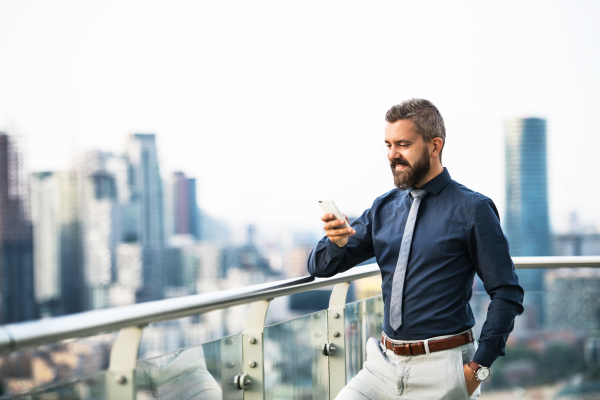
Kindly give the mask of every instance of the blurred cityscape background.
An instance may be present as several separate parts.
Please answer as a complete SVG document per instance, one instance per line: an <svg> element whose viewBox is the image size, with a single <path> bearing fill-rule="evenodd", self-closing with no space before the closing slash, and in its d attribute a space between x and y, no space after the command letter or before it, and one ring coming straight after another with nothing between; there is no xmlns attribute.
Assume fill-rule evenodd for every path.
<svg viewBox="0 0 600 400"><path fill-rule="evenodd" d="M600 6L583 0L570 3L514 2L483 6L469 1L377 5L371 9L339 3L332 5L237 4L236 8L187 2L148 2L0 1L0 324L4 324L226 289L307 275L306 258L322 234L317 199L331 198L353 219L393 185L383 145L383 115L390 106L411 97L424 97L438 106L445 119L449 138L443 158L454 180L491 197L498 206L512 256L600 256L600 184L594 172L600 143L595 113L600 105L600 29L595 22ZM600 272L595 269L537 270L518 271L526 293L526 312L518 319L505 357L498 361L485 391L517 395L531 389L557 390L575 382L600 383ZM13 393L107 368L111 335L10 354L0 358L0 394ZM237 308L146 327L139 358L147 358L240 331L247 308ZM269 322L279 321L327 308L330 291L324 290L276 300L269 312ZM480 331L490 299L477 279L472 302ZM349 301L377 294L378 282L353 283Z"/></svg>

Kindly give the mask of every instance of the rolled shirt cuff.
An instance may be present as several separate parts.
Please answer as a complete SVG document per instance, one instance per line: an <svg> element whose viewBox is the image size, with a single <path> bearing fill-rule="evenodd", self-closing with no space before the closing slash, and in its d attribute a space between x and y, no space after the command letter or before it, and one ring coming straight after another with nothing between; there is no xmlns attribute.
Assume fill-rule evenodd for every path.
<svg viewBox="0 0 600 400"><path fill-rule="evenodd" d="M479 342L479 346L473 358L475 362L482 366L490 368L493 362L500 356L494 352L489 351L485 346L480 343Z"/></svg>

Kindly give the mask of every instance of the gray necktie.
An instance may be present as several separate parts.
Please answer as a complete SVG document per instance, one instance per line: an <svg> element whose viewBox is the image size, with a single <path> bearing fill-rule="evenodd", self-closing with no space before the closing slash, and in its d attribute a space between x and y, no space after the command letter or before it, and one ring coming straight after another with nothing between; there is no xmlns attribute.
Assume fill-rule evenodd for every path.
<svg viewBox="0 0 600 400"><path fill-rule="evenodd" d="M411 244L417 215L421 200L427 193L425 190L415 189L410 192L414 199L409 214L406 224L403 237L401 244L399 256L393 279L392 291L390 309L390 322L392 329L397 330L402 324L402 308L403 292L405 277L410 251Z"/></svg>

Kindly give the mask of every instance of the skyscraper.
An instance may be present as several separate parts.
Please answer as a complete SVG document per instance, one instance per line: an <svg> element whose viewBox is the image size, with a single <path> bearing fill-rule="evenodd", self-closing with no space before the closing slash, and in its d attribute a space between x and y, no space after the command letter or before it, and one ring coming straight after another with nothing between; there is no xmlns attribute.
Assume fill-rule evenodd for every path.
<svg viewBox="0 0 600 400"><path fill-rule="evenodd" d="M110 303L110 286L116 279L117 247L122 239L121 218L121 207L118 201L117 186L117 180L114 173L109 168L110 162L119 158L109 152L91 151L86 153L78 168L81 185L80 194L81 198L82 232L84 274L88 293L87 297L88 309L96 309L108 307Z"/></svg>
<svg viewBox="0 0 600 400"><path fill-rule="evenodd" d="M35 297L40 307L42 315L58 315L84 311L86 308L83 261L82 253L80 207L78 193L78 182L77 175L73 170L63 172L46 172L34 173L31 177L31 196L34 248Z"/></svg>
<svg viewBox="0 0 600 400"><path fill-rule="evenodd" d="M86 281L90 290L89 305L90 309L104 308L109 306L109 285L113 283L116 267L116 253L118 242L120 238L120 228L116 198L116 187L114 177L106 172L97 171L85 178L84 184L85 208L84 231L84 254L86 269Z"/></svg>
<svg viewBox="0 0 600 400"><path fill-rule="evenodd" d="M165 208L166 236L177 235L189 235L195 239L200 239L200 231L198 221L198 209L196 197L196 180L185 176L184 172L173 172L166 181L165 194Z"/></svg>
<svg viewBox="0 0 600 400"><path fill-rule="evenodd" d="M22 158L17 148L15 139L5 133L0 133L0 323L16 322L36 318L38 314L34 296L33 261L33 247L32 228L29 213L26 182L22 164Z"/></svg>
<svg viewBox="0 0 600 400"><path fill-rule="evenodd" d="M144 247L161 248L164 244L163 215L163 192L162 183L159 171L155 134L132 134L129 138L126 152L130 165L132 196L132 202L137 206L137 229L140 241Z"/></svg>
<svg viewBox="0 0 600 400"><path fill-rule="evenodd" d="M552 256L552 242L549 217L546 136L546 121L538 118L526 118L524 119L512 119L506 122L505 139L505 157L506 179L505 185L506 213L504 220L504 231L509 241L511 256ZM537 323L541 323L543 318L543 306L544 270L523 270L518 273L521 285L530 296L525 296L533 307L530 311Z"/></svg>
<svg viewBox="0 0 600 400"><path fill-rule="evenodd" d="M143 287L138 300L142 301L160 298L161 294L162 277L163 271L160 264L161 252L164 245L163 200L163 191L158 162L155 134L133 134L128 137L126 153L130 166L131 208L132 222L135 227L136 240L141 244L143 253L143 268L142 273Z"/></svg>
<svg viewBox="0 0 600 400"><path fill-rule="evenodd" d="M506 215L504 221L504 230L509 239L512 256L547 256L552 254L548 199L547 158L546 143L546 121L538 118L510 119L506 124L505 149L506 173Z"/></svg>

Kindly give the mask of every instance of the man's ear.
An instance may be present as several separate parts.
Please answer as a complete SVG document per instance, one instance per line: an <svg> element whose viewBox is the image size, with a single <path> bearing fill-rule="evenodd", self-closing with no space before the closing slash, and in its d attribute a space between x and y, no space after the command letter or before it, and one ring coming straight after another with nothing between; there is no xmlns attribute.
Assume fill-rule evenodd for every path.
<svg viewBox="0 0 600 400"><path fill-rule="evenodd" d="M439 155L443 147L443 141L441 138L437 137L436 137L432 139L430 143L433 145L433 150L431 154L432 157L436 156L439 157Z"/></svg>

